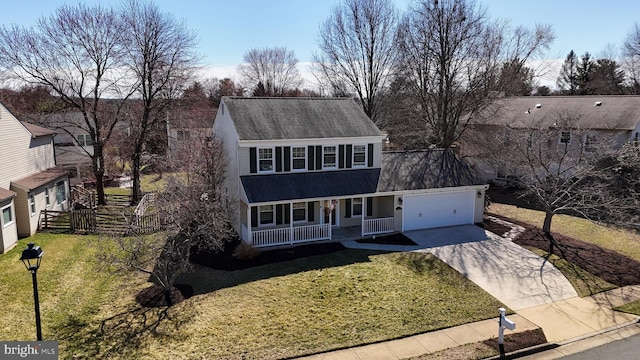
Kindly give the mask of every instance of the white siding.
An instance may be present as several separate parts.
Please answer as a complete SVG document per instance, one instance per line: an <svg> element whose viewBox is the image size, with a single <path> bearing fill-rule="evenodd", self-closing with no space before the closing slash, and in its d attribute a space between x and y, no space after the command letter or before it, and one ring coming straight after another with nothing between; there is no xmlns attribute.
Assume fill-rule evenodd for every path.
<svg viewBox="0 0 640 360"><path fill-rule="evenodd" d="M54 154L54 150L52 137L48 136L32 139L31 134L5 107L0 104L0 154L3 158L0 162L0 187L9 189L11 181L23 178L52 167L56 166Z"/></svg>
<svg viewBox="0 0 640 360"><path fill-rule="evenodd" d="M15 211L13 199L0 202L0 253L3 253L14 247L18 239L17 232ZM5 224L2 219L2 210L8 206L11 212L12 218L12 222Z"/></svg>
<svg viewBox="0 0 640 360"><path fill-rule="evenodd" d="M226 175L226 192L227 196L230 201L235 201L240 198L240 175L238 161L239 157L238 152L239 141L237 133L228 112L225 107L224 100L222 100L213 125L213 136L217 139L223 142L224 149L228 160ZM237 209L236 213L231 216L233 220L234 228L239 234L241 233L240 222L240 205L231 207Z"/></svg>

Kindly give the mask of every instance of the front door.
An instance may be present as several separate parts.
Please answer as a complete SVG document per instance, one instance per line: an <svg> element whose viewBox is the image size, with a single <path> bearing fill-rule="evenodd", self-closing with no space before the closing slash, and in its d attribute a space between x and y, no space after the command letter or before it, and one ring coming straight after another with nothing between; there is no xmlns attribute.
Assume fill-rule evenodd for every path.
<svg viewBox="0 0 640 360"><path fill-rule="evenodd" d="M340 200L332 200L330 201L325 201L324 212L324 222L325 224L330 222L332 226L336 227L339 226L338 221L339 217L336 215L339 210L339 206Z"/></svg>

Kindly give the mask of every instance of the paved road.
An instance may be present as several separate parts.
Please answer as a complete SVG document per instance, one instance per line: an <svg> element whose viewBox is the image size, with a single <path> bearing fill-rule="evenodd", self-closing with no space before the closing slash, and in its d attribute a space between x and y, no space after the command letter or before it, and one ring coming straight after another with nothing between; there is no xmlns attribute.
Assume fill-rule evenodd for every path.
<svg viewBox="0 0 640 360"><path fill-rule="evenodd" d="M488 232L474 225L468 225L445 228L411 231L404 234L422 247L423 251L431 253L464 275L513 310L523 309L576 297L576 291L559 270L542 258L510 241Z"/></svg>
<svg viewBox="0 0 640 360"><path fill-rule="evenodd" d="M603 345L581 352L559 358L565 360L599 360L604 359L627 360L635 360L640 358L640 334Z"/></svg>

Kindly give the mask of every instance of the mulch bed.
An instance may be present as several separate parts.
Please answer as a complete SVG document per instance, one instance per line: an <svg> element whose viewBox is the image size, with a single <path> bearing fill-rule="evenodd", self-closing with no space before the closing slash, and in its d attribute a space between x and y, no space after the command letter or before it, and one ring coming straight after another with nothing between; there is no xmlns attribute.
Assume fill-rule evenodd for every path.
<svg viewBox="0 0 640 360"><path fill-rule="evenodd" d="M230 271L247 269L253 267L284 261L288 261L300 258L331 253L346 249L341 243L327 243L303 245L284 249L268 250L259 252L257 256L251 259L241 260L233 256L233 251L239 242L229 243L222 252L214 253L201 251L193 253L190 260L195 263L215 269Z"/></svg>
<svg viewBox="0 0 640 360"><path fill-rule="evenodd" d="M153 285L140 291L135 297L136 301L139 304L144 307L163 307L177 304L194 295L194 289L189 285L179 284L175 284L170 293L170 299L171 303L170 305L167 298L165 295L164 288L156 284Z"/></svg>
<svg viewBox="0 0 640 360"><path fill-rule="evenodd" d="M515 351L547 343L547 340L541 328L517 333L509 334L505 334L504 339L504 347L505 353L509 353ZM483 341L483 343L488 346L499 352L499 346L497 337Z"/></svg>
<svg viewBox="0 0 640 360"><path fill-rule="evenodd" d="M556 245L553 250L554 254L581 268L590 273L618 286L635 285L640 283L640 262L611 250L607 249L566 236L554 233L552 235ZM513 241L519 245L535 247L545 251L549 251L550 241L541 229L531 225L491 214L491 215L525 227L525 231ZM484 220L485 229L490 230L498 225L488 220Z"/></svg>
<svg viewBox="0 0 640 360"><path fill-rule="evenodd" d="M393 234L384 236L378 236L374 238L367 238L356 241L359 243L379 244L394 245L406 245L413 246L418 245L410 239L404 235L400 233Z"/></svg>
<svg viewBox="0 0 640 360"><path fill-rule="evenodd" d="M481 225L484 229L493 233L500 236L503 236L511 230L511 228L507 226L485 219L483 223L477 225Z"/></svg>

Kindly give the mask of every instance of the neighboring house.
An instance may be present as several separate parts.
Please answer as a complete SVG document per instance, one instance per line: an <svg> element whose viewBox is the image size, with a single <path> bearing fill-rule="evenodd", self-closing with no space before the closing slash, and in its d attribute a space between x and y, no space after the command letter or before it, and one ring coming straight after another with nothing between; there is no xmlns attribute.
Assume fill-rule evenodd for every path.
<svg viewBox="0 0 640 360"><path fill-rule="evenodd" d="M90 176L91 172L91 157L93 154L93 143L81 112L67 112L63 113L54 113L42 115L29 115L29 120L51 129L55 129L56 133L54 139L55 153L57 165L68 170L72 178L82 178Z"/></svg>
<svg viewBox="0 0 640 360"><path fill-rule="evenodd" d="M481 151L474 142L488 141L488 136L498 139L500 134L507 138L509 133L532 126L542 129L559 129L557 139L550 146L562 147L565 145L574 147L585 146L600 139L606 139L613 147L617 147L628 141L640 141L640 96L616 96L595 95L591 96L535 96L504 98L498 101L491 109L471 120L461 142L462 154L467 157L480 157L473 161L478 176L484 180L504 180L507 172L493 167L482 161ZM509 152L507 143L505 151Z"/></svg>
<svg viewBox="0 0 640 360"><path fill-rule="evenodd" d="M2 216L0 223L2 230L0 234L0 254L12 248L19 237L29 236L36 232L41 210L66 210L69 205L69 183L66 171L56 166L56 161L54 151L53 131L32 124L21 122L0 103L0 153L4 156L0 162L0 209Z"/></svg>
<svg viewBox="0 0 640 360"><path fill-rule="evenodd" d="M203 140L211 136L213 122L215 118L215 110L212 114L209 110L200 114L193 114L187 109L183 111L175 110L168 113L166 124L167 129L168 153L171 159L178 157L183 149L193 148L195 143Z"/></svg>
<svg viewBox="0 0 640 360"><path fill-rule="evenodd" d="M225 97L221 102L213 127L214 136L223 141L229 160L226 189L228 197L239 202L232 224L245 242L257 247L285 245L322 240L344 240L393 232L481 222L484 208L484 194L487 186L478 183L468 167L450 150L401 151L383 152L382 148L386 138L352 98L253 98Z"/></svg>

